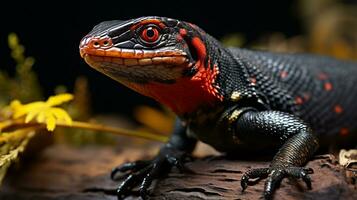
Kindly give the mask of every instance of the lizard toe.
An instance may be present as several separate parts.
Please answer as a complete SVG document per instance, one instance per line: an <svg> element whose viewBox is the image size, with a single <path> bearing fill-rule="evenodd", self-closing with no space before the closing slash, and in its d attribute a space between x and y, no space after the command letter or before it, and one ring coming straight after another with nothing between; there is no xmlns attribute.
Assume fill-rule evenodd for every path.
<svg viewBox="0 0 357 200"><path fill-rule="evenodd" d="M148 165L149 165L150 161L142 160L138 161L125 163L114 168L113 168L111 173L110 174L110 178L113 180L118 180L122 178L127 172L135 172L139 170ZM118 177L117 174L120 173L124 173L123 175Z"/></svg>
<svg viewBox="0 0 357 200"><path fill-rule="evenodd" d="M259 168L255 169L252 169L244 173L241 179L241 182L242 192L247 188L250 182L250 179L263 178L264 178L268 175L269 171L269 168Z"/></svg>
<svg viewBox="0 0 357 200"><path fill-rule="evenodd" d="M270 171L267 179L265 183L264 192L264 198L267 199L271 199L272 197L274 192L280 184L283 179L288 177L292 178L299 179L301 178L306 184L309 190L310 189L312 188L311 181L309 174L313 174L313 170L311 168L297 167L291 166L289 167L271 167L269 171Z"/></svg>

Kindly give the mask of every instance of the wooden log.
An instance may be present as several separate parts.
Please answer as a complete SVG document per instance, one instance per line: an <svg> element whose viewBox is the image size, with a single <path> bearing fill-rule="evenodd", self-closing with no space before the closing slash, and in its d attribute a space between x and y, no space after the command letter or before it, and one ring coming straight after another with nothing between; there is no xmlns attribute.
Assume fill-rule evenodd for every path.
<svg viewBox="0 0 357 200"><path fill-rule="evenodd" d="M128 160L147 159L157 151L156 146L150 150L135 148L127 148L117 151L109 147L86 147L76 148L67 146L55 145L46 149L35 159L10 171L0 191L0 200L76 200L117 200L113 192L120 183L110 180L109 175L111 168ZM257 185L251 186L243 193L241 192L240 181L243 172L249 169L259 167L266 167L268 162L229 160L221 156L214 156L198 159L193 162L187 163L187 166L197 173L193 174L180 174L176 168L165 178L157 182L154 191L151 186L152 195L150 199L260 199L264 185L264 180L258 181ZM308 191L302 181L293 181L285 178L273 199L285 200L298 199L357 199L357 192L356 185L350 184L345 180L345 170L337 164L329 162L327 158L321 158L310 161L307 166L313 168L315 173L311 175L313 182L313 189ZM131 196L126 199L137 199L137 197Z"/></svg>

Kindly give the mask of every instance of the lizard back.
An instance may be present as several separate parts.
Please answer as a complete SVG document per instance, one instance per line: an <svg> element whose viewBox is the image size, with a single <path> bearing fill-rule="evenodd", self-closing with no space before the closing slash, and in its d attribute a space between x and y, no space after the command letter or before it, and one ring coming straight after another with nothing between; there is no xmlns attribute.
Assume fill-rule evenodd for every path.
<svg viewBox="0 0 357 200"><path fill-rule="evenodd" d="M357 130L357 65L353 62L337 60L329 57L319 56L304 54L286 54L230 48L230 50L235 57L244 58L248 65L247 69L251 80L255 81L256 87L268 100L270 106L274 109L291 113L298 116L309 124L319 137L323 144L335 141L340 144L347 143L354 145L350 138L355 139ZM280 102L281 98L290 99L295 106L291 107L287 107L285 102Z"/></svg>

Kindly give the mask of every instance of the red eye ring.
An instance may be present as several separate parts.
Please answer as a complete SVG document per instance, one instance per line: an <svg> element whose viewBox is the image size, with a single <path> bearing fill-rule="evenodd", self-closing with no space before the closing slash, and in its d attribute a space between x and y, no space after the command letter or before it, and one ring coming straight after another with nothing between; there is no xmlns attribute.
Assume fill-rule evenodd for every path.
<svg viewBox="0 0 357 200"><path fill-rule="evenodd" d="M153 43L157 41L159 38L160 34L158 28L151 26L149 27L148 27L142 30L141 35L142 40L149 43Z"/></svg>

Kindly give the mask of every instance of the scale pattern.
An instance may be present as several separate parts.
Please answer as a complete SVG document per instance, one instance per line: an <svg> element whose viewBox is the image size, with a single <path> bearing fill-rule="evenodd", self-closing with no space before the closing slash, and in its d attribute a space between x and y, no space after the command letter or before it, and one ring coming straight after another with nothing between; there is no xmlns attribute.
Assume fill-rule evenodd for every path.
<svg viewBox="0 0 357 200"><path fill-rule="evenodd" d="M343 138L349 135L356 135L357 127L357 104L355 103L357 98L357 64L347 61L339 61L335 59L327 57L301 54L282 54L233 48L229 50L235 58L239 60L244 60L245 65L251 80L254 80L255 90L263 95L271 109L290 113L301 118L305 122L312 128L314 132L322 138L334 138L338 135Z"/></svg>

